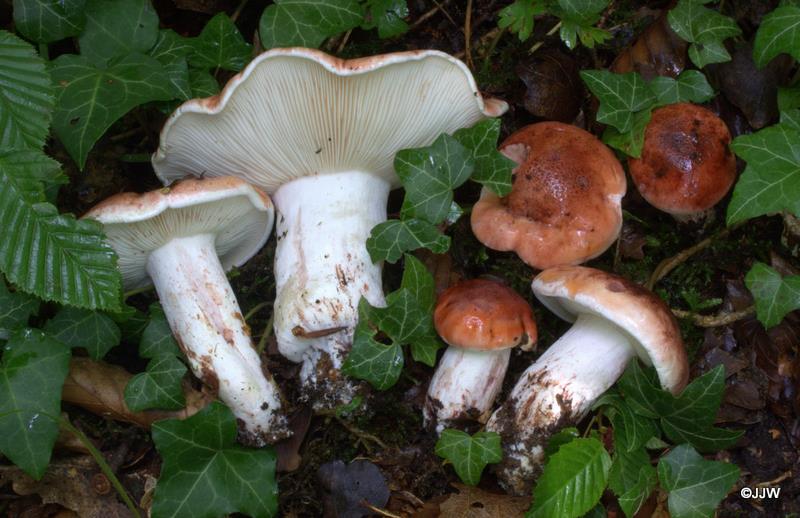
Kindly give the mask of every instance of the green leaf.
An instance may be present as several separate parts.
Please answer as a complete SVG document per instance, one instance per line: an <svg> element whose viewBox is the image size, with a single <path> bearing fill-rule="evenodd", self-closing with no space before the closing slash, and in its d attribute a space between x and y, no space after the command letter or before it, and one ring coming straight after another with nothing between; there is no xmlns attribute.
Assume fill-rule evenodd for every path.
<svg viewBox="0 0 800 518"><path fill-rule="evenodd" d="M651 107L656 98L639 74L632 72L624 74L618 74L603 70L591 70L579 72L590 91L600 100L600 105L597 115L597 121L614 127L621 132L627 132L632 129L634 121L633 117L634 113Z"/></svg>
<svg viewBox="0 0 800 518"><path fill-rule="evenodd" d="M487 187L500 196L506 196L511 192L512 182L512 171L516 164L496 150L500 132L501 122L499 118L489 118L469 128L460 129L452 135L460 144L470 151L475 164L471 179Z"/></svg>
<svg viewBox="0 0 800 518"><path fill-rule="evenodd" d="M136 375L132 377L125 388L124 395L127 406L134 412L151 409L178 410L185 407L185 399L182 387L182 379L187 370L184 364L172 354L163 354L152 359L148 364L145 372Z"/></svg>
<svg viewBox="0 0 800 518"><path fill-rule="evenodd" d="M120 343L121 331L113 320L100 312L71 307L63 307L47 322L43 329L54 338L71 348L84 348L94 360L98 360L104 357L109 350Z"/></svg>
<svg viewBox="0 0 800 518"><path fill-rule="evenodd" d="M318 48L326 38L359 26L364 18L364 7L356 0L278 0L265 9L259 22L259 32L264 48L300 46Z"/></svg>
<svg viewBox="0 0 800 518"><path fill-rule="evenodd" d="M446 252L450 245L450 237L443 235L435 225L416 218L398 220L390 220L376 225L371 231L370 236L366 242L366 247L373 262L386 261L393 263L402 257L405 252L415 250L419 248L426 248L438 254Z"/></svg>
<svg viewBox="0 0 800 518"><path fill-rule="evenodd" d="M611 459L600 441L594 438L578 438L560 447L558 451L549 458L533 492L533 505L525 517L534 518L552 517L557 518L569 518L578 517L591 510L600 499L606 486L611 463Z"/></svg>
<svg viewBox="0 0 800 518"><path fill-rule="evenodd" d="M67 183L68 179L61 171L59 163L39 151L12 151L0 152L0 170L4 170L8 176L8 181L13 182L15 188L23 200L32 203L37 203L45 200L45 190L43 184L58 185Z"/></svg>
<svg viewBox="0 0 800 518"><path fill-rule="evenodd" d="M608 485L617 496L620 504L626 516L632 518L636 513L655 487L657 482L657 471L650 463L650 455L642 448L629 452L616 450L609 474Z"/></svg>
<svg viewBox="0 0 800 518"><path fill-rule="evenodd" d="M562 446L580 437L579 431L574 427L568 427L560 430L551 436L548 440L545 450L545 456L548 458L557 452L560 448Z"/></svg>
<svg viewBox="0 0 800 518"><path fill-rule="evenodd" d="M601 12L607 8L609 0L558 0L557 2L559 9L558 15L562 18L567 18L581 24L591 24L596 22Z"/></svg>
<svg viewBox="0 0 800 518"><path fill-rule="evenodd" d="M189 80L193 97L207 97L212 96L220 92L219 84L215 78L211 74L206 71L194 69L189 69Z"/></svg>
<svg viewBox="0 0 800 518"><path fill-rule="evenodd" d="M585 26L578 26L577 33L580 40L587 48L594 48L596 45L604 43L613 37L609 31L597 27Z"/></svg>
<svg viewBox="0 0 800 518"><path fill-rule="evenodd" d="M779 87L778 92L778 107L780 111L790 110L800 108L800 86L793 87Z"/></svg>
<svg viewBox="0 0 800 518"><path fill-rule="evenodd" d="M656 96L659 105L665 105L683 102L702 103L706 102L714 96L714 91L708 82L705 76L702 72L695 70L686 70L675 79L665 76L659 76L650 81L649 86Z"/></svg>
<svg viewBox="0 0 800 518"><path fill-rule="evenodd" d="M756 311L758 319L765 327L769 328L779 324L788 313L796 309L800 309L800 275L783 277L775 270L763 263L757 261L747 274L745 279L747 287L751 292L755 300Z"/></svg>
<svg viewBox="0 0 800 518"><path fill-rule="evenodd" d="M474 168L474 161L470 152L453 137L442 133L429 147L401 150L396 154L394 164L398 176L405 190L405 196L402 209L402 216L418 218L433 224L438 224L445 220L450 212L453 201L453 190L468 180Z"/></svg>
<svg viewBox="0 0 800 518"><path fill-rule="evenodd" d="M54 103L53 88L43 60L38 56L30 45L9 32L0 30L0 129L0 150L5 151L12 149L41 149L47 136Z"/></svg>
<svg viewBox="0 0 800 518"><path fill-rule="evenodd" d="M755 37L753 51L753 57L757 66L762 67L766 66L771 59L782 53L788 53L797 60L800 60L800 7L796 6L785 5L777 8L763 17Z"/></svg>
<svg viewBox="0 0 800 518"><path fill-rule="evenodd" d="M85 22L84 6L87 0L14 0L13 5L15 28L25 37L40 43L47 43L78 35L83 29Z"/></svg>
<svg viewBox="0 0 800 518"><path fill-rule="evenodd" d="M601 404L610 406L606 413L610 420L613 428L615 449L627 452L633 452L643 447L651 437L659 435L657 427L651 419L636 413L618 393L611 391L606 393L596 405Z"/></svg>
<svg viewBox="0 0 800 518"><path fill-rule="evenodd" d="M436 299L434 278L422 262L411 254L404 254L404 267L403 276L401 282L401 289L407 289L417 302L418 306L427 313L432 313Z"/></svg>
<svg viewBox="0 0 800 518"><path fill-rule="evenodd" d="M378 34L381 39L392 38L405 33L409 27L403 19L409 16L409 12L406 0L366 0L367 18L368 21L362 24L362 28L367 30L378 27Z"/></svg>
<svg viewBox="0 0 800 518"><path fill-rule="evenodd" d="M353 344L351 350L342 367L344 373L355 378L365 380L378 390L386 390L395 384L399 378L404 361L402 347L394 341L388 345L378 342L374 337L378 333L371 323L373 312L377 309L370 306L366 299L362 298L359 303L359 320L354 332Z"/></svg>
<svg viewBox="0 0 800 518"><path fill-rule="evenodd" d="M680 445L660 459L658 466L658 477L663 488L669 492L668 503L670 515L674 518L701 518L713 516L715 509L739 478L739 468L733 464L705 460L688 445Z"/></svg>
<svg viewBox="0 0 800 518"><path fill-rule="evenodd" d="M136 106L151 101L172 99L174 95L169 76L162 65L154 58L140 54L133 53L111 63L108 68L98 68L83 56L63 55L52 62L51 72L58 91L57 106L53 123L53 129L79 167L83 169L88 153L94 144L114 122Z"/></svg>
<svg viewBox="0 0 800 518"><path fill-rule="evenodd" d="M113 58L125 56L134 53L147 53L157 41L159 19L149 0L86 0L86 25L79 39L80 55L93 65L103 65Z"/></svg>
<svg viewBox="0 0 800 518"><path fill-rule="evenodd" d="M635 412L647 418L657 419L669 410L669 394L661 389L654 369L644 370L637 360L632 360L623 374L617 382L617 386L625 398L625 403Z"/></svg>
<svg viewBox="0 0 800 518"><path fill-rule="evenodd" d="M693 63L700 69L710 63L717 63L730 60L730 56L725 48L723 43L725 39L740 35L741 31L732 19L703 6L704 2L696 0L679 0L677 6L668 12L668 21L672 29L684 40L691 43L688 54Z"/></svg>
<svg viewBox="0 0 800 518"><path fill-rule="evenodd" d="M521 42L525 41L531 36L534 26L534 17L539 14L543 14L546 9L544 2L537 0L515 0L512 4L504 8L500 12L500 17L498 23L498 27L503 28L507 28L513 33L517 34Z"/></svg>
<svg viewBox="0 0 800 518"><path fill-rule="evenodd" d="M649 108L638 112L633 115L633 122L630 131L625 132L621 132L612 126L607 126L602 136L602 140L610 146L621 151L629 156L639 158L643 148L646 128L651 118L651 111Z"/></svg>
<svg viewBox="0 0 800 518"><path fill-rule="evenodd" d="M171 84L174 98L186 100L194 97L190 86L189 72L187 57L192 50L192 46L190 40L180 36L172 30L160 30L155 46L150 51L149 55L157 60L162 64Z"/></svg>
<svg viewBox="0 0 800 518"><path fill-rule="evenodd" d="M57 418L60 412L61 389L68 370L70 355L69 350L39 330L24 329L14 333L6 344L0 365L0 452L32 477L38 480L44 475L58 431Z"/></svg>
<svg viewBox="0 0 800 518"><path fill-rule="evenodd" d="M446 429L441 434L435 446L435 454L446 459L451 463L462 482L469 485L477 485L480 480L481 474L487 464L496 463L502 461L502 450L500 436L494 432L478 432L472 436L460 430Z"/></svg>
<svg viewBox="0 0 800 518"><path fill-rule="evenodd" d="M273 448L249 449L236 445L237 426L235 417L223 404L215 402L186 420L167 420L154 423L152 437L163 463L153 499L152 515L162 517L190 516L196 518L210 518L238 512L257 518L276 516L277 512L277 485L275 479L275 456Z"/></svg>
<svg viewBox="0 0 800 518"><path fill-rule="evenodd" d="M731 143L731 149L748 164L735 186L732 198L727 210L727 225L758 216L786 210L800 216L800 145L800 131L782 123L761 130L752 134L739 136Z"/></svg>
<svg viewBox="0 0 800 518"><path fill-rule="evenodd" d="M70 215L59 215L53 205L35 202L23 185L37 173L29 168L8 168L0 161L0 228L6 229L0 244L0 270L5 273L8 280L26 292L34 294L43 299L90 309L116 310L120 307L121 293L121 277L116 265L116 256L112 248L105 242L101 226L93 221L85 220L77 221ZM27 178L20 183L19 178Z"/></svg>
<svg viewBox="0 0 800 518"><path fill-rule="evenodd" d="M39 302L36 298L22 292L10 292L7 287L5 282L0 275L0 340L7 340L12 332L18 328L26 326L31 315L36 314L39 308Z"/></svg>
<svg viewBox="0 0 800 518"><path fill-rule="evenodd" d="M387 308L373 308L370 312L371 321L375 323L379 329L389 336L394 341L401 344L409 343L416 338L429 335L428 331L433 328L431 312L421 306L411 291L405 288L401 288L386 296Z"/></svg>
<svg viewBox="0 0 800 518"><path fill-rule="evenodd" d="M251 58L252 48L244 39L234 23L225 13L221 12L214 16L206 25L199 36L192 41L193 52L189 57L189 65L202 69L217 68L233 71L240 71Z"/></svg>
<svg viewBox="0 0 800 518"><path fill-rule="evenodd" d="M411 354L414 360L425 364L431 367L435 366L437 357L438 350L445 346L434 331L428 335L414 338L410 345Z"/></svg>
<svg viewBox="0 0 800 518"><path fill-rule="evenodd" d="M152 359L162 355L182 356L182 354L170 328L162 307L157 303L152 303L149 308L149 320L143 332L139 345L139 355L144 358Z"/></svg>

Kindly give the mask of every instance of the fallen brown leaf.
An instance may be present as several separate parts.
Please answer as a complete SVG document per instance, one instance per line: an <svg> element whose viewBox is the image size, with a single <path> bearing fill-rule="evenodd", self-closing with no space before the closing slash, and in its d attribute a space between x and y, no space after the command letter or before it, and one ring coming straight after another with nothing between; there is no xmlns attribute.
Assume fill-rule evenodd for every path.
<svg viewBox="0 0 800 518"><path fill-rule="evenodd" d="M668 24L666 15L662 15L642 32L632 45L623 50L617 57L610 68L613 72L622 73L634 71L640 73L646 81L658 76L666 76L675 77L681 73L685 66L687 54L687 43L675 34Z"/></svg>
<svg viewBox="0 0 800 518"><path fill-rule="evenodd" d="M503 494L491 493L481 489L460 484L453 484L458 491L439 504L440 517L455 518L512 518L523 517L526 511L530 508L531 502L529 497L516 497Z"/></svg>

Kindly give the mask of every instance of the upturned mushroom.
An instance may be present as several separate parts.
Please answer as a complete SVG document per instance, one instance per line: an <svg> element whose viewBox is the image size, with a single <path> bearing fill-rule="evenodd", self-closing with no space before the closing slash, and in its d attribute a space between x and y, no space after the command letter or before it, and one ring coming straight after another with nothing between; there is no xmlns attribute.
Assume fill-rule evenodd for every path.
<svg viewBox="0 0 800 518"><path fill-rule="evenodd" d="M472 230L476 237L489 248L500 251L515 251L522 261L535 268L542 269L562 265L575 265L601 255L619 235L622 223L621 200L626 191L626 182L623 168L611 150L590 133L571 125L557 122L543 122L524 127L507 138L500 146L501 153L516 162L512 191L503 199L487 189L482 190L480 200L474 205L471 216Z"/></svg>
<svg viewBox="0 0 800 518"><path fill-rule="evenodd" d="M423 412L426 425L435 428L438 434L445 428L464 422L475 421L485 423L503 383L512 348L518 346L525 350L531 350L537 341L537 329L531 306L511 288L485 278L464 281L449 288L439 296L434 313L434 322L437 332L449 346L440 360L429 386Z"/></svg>
<svg viewBox="0 0 800 518"><path fill-rule="evenodd" d="M645 131L644 144L641 157L628 162L631 176L638 190L648 203L682 221L701 219L705 213L720 201L730 189L736 179L736 160L729 148L731 136L726 124L710 110L690 103L679 103L662 107L654 111Z"/></svg>
<svg viewBox="0 0 800 518"><path fill-rule="evenodd" d="M534 279L532 286L535 296L558 317L573 323L572 327L552 345L523 373L506 401L489 419L486 428L501 434L505 451L504 459L497 469L499 481L514 494L529 494L533 482L541 472L545 446L550 436L560 428L576 424L589 410L591 406L621 375L631 359L636 358L655 367L663 388L675 394L682 390L688 380L688 363L677 323L666 305L656 295L621 277L591 268L574 266L555 268L543 271Z"/></svg>
<svg viewBox="0 0 800 518"><path fill-rule="evenodd" d="M160 145L151 162L165 184L185 174L212 176L232 174L246 179L272 194L278 211L275 265L276 292L274 328L280 352L293 362L301 362L302 392L318 411L332 408L351 399L357 386L339 372L351 346L359 301L363 296L372 306L384 306L380 265L372 262L364 244L372 228L385 220L388 192L399 184L392 162L397 150L430 145L441 132L451 133L488 117L500 116L508 107L503 101L483 98L465 64L439 51L402 52L345 61L308 48L273 49L257 57L215 97L185 102L168 120L161 134Z"/></svg>
<svg viewBox="0 0 800 518"><path fill-rule="evenodd" d="M247 444L260 446L288 435L286 419L281 410L281 396L278 388L254 349L237 301L225 274L226 270L244 263L264 245L272 228L275 212L268 197L258 189L237 178L222 177L211 179L186 179L171 187L142 194L122 193L106 199L83 216L101 222L109 242L119 257L118 264L126 290L154 285L173 334L184 352L194 374L218 392L220 399L229 406L241 424L240 439Z"/></svg>

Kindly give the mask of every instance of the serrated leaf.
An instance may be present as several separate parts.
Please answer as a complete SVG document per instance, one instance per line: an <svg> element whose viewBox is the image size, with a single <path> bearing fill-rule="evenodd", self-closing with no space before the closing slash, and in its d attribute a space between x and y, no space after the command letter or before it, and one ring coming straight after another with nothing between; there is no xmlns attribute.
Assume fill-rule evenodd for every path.
<svg viewBox="0 0 800 518"><path fill-rule="evenodd" d="M441 433L435 447L435 453L440 457L447 459L451 463L462 482L469 485L477 485L480 480L481 474L487 464L496 463L502 461L502 450L500 436L494 432L478 432L471 436L461 430L447 429Z"/></svg>
<svg viewBox="0 0 800 518"><path fill-rule="evenodd" d="M45 62L37 55L32 46L7 31L0 30L0 150L5 151L13 149L29 149L38 150L43 147L51 120L54 103L54 94L50 76L45 67Z"/></svg>
<svg viewBox="0 0 800 518"><path fill-rule="evenodd" d="M754 296L757 316L760 322L767 328L773 327L781 322L786 314L800 307L800 275L783 277L775 270L763 263L757 261L747 274L745 280L747 287Z"/></svg>
<svg viewBox="0 0 800 518"><path fill-rule="evenodd" d="M153 440L163 460L161 473L154 493L152 511L153 516L171 517L188 516L196 518L218 517L239 511L255 518L271 517L277 515L277 485L275 479L275 455L272 448L250 449L236 445L237 426L235 416L220 402L214 402L193 416L183 421L173 420L159 421L153 425Z"/></svg>
<svg viewBox="0 0 800 518"><path fill-rule="evenodd" d="M62 308L45 324L44 329L49 335L71 348L84 348L94 360L98 360L103 358L109 350L120 343L121 331L114 321L109 317L99 312L66 306Z"/></svg>
<svg viewBox="0 0 800 518"><path fill-rule="evenodd" d="M152 359L148 364L145 372L136 375L132 377L125 388L124 394L125 402L130 409L135 412L151 409L178 410L185 407L185 399L182 387L182 379L188 370L181 361L171 354L163 354Z"/></svg>
<svg viewBox="0 0 800 518"><path fill-rule="evenodd" d="M470 128L461 129L452 134L455 139L470 151L475 164L471 179L486 186L499 196L506 196L511 192L512 182L512 171L516 164L512 161L497 151L497 142L499 137L501 122L499 118L491 118L480 122Z"/></svg>
<svg viewBox="0 0 800 518"><path fill-rule="evenodd" d="M538 0L515 0L512 4L500 10L500 16L498 23L498 28L507 28L513 33L517 34L520 41L525 41L531 36L534 26L534 20L536 15L544 13L546 9L545 3Z"/></svg>
<svg viewBox="0 0 800 518"><path fill-rule="evenodd" d="M24 329L14 333L5 345L0 368L0 452L31 476L37 480L44 475L58 431L57 418L60 412L61 389L68 370L70 354L68 349L39 330Z"/></svg>
<svg viewBox="0 0 800 518"><path fill-rule="evenodd" d="M409 27L404 18L408 17L409 12L406 0L369 0L366 2L367 20L361 27L367 30L377 27L379 37L383 39L395 37L405 33Z"/></svg>
<svg viewBox="0 0 800 518"><path fill-rule="evenodd" d="M632 518L636 513L655 487L657 480L657 471L650 463L650 458L646 451L640 448L631 452L616 451L613 459L608 481L609 488L617 495L619 503L627 517Z"/></svg>
<svg viewBox="0 0 800 518"><path fill-rule="evenodd" d="M301 46L317 48L326 38L359 26L364 18L364 7L356 0L278 0L265 9L259 22L259 32L264 48Z"/></svg>
<svg viewBox="0 0 800 518"><path fill-rule="evenodd" d="M693 63L700 69L710 63L717 63L730 60L730 56L725 48L723 43L725 39L740 35L741 31L734 21L730 18L703 6L703 2L695 0L679 0L677 6L668 12L668 21L672 29L684 40L691 43L688 54Z"/></svg>
<svg viewBox="0 0 800 518"><path fill-rule="evenodd" d="M80 55L94 65L103 65L113 58L122 57L134 53L147 53L157 41L159 19L149 0L86 0L86 25L79 39Z"/></svg>
<svg viewBox="0 0 800 518"><path fill-rule="evenodd" d="M30 203L35 203L45 201L45 190L43 184L50 185L60 185L68 182L67 177L63 174L59 163L39 151L19 151L14 150L6 152L0 152L0 169L4 170L23 200Z"/></svg>
<svg viewBox="0 0 800 518"><path fill-rule="evenodd" d="M85 24L85 16L84 12L86 0L14 0L13 6L15 29L27 38L40 43L49 43L80 34Z"/></svg>
<svg viewBox="0 0 800 518"><path fill-rule="evenodd" d="M658 477L663 488L669 492L668 503L670 514L673 518L703 518L713 516L715 508L728 493L739 477L739 468L732 464L705 460L688 445L680 445L660 459L658 466Z"/></svg>
<svg viewBox="0 0 800 518"><path fill-rule="evenodd" d="M443 235L435 225L416 218L397 220L390 220L376 225L371 231L370 236L366 242L366 247L373 262L384 261L394 263L406 252L415 250L419 248L426 248L438 254L446 252L450 245L450 237Z"/></svg>
<svg viewBox="0 0 800 518"><path fill-rule="evenodd" d="M39 308L39 302L36 298L21 292L10 292L1 275L0 277L0 340L7 340L13 331L18 328L26 326L31 315L36 314Z"/></svg>
<svg viewBox="0 0 800 518"><path fill-rule="evenodd" d="M156 59L146 55L133 53L113 62L106 68L98 68L83 56L63 55L52 62L51 74L57 86L57 106L53 123L53 129L71 156L82 170L85 164L86 157L94 144L114 122L136 106L150 101L169 100L174 96L169 77L163 67Z"/></svg>
<svg viewBox="0 0 800 518"><path fill-rule="evenodd" d="M731 149L748 164L735 186L732 198L727 210L727 225L758 216L786 210L800 216L800 148L797 144L800 140L800 132L786 124L776 124L752 134L739 136L731 143Z"/></svg>
<svg viewBox="0 0 800 518"><path fill-rule="evenodd" d="M355 378L365 380L378 390L385 390L394 385L399 377L404 361L402 349L400 345L394 342L387 345L379 342L374 338L377 333L376 329L371 325L372 313L376 308L372 308L363 297L359 303L359 319L355 329L352 348L342 367L344 373Z"/></svg>
<svg viewBox="0 0 800 518"><path fill-rule="evenodd" d="M763 17L754 41L753 52L754 61L759 68L767 65L771 59L782 53L786 53L800 61L800 7L796 6L784 5L777 8Z"/></svg>
<svg viewBox="0 0 800 518"><path fill-rule="evenodd" d="M651 107L656 98L639 74L632 72L624 74L618 74L603 70L580 71L582 78L590 90L600 100L600 107L597 114L597 121L614 127L621 132L627 132L631 130L634 122L633 117L634 113Z"/></svg>
<svg viewBox="0 0 800 518"><path fill-rule="evenodd" d="M651 90L655 93L659 105L665 105L683 102L702 103L706 102L714 96L714 91L708 82L705 76L702 72L695 70L687 70L680 74L677 79L665 76L659 76L651 80L649 84Z"/></svg>
<svg viewBox="0 0 800 518"><path fill-rule="evenodd" d="M568 427L560 430L552 435L548 440L545 450L545 456L548 458L557 452L560 448L562 446L580 437L579 431L574 427Z"/></svg>
<svg viewBox="0 0 800 518"><path fill-rule="evenodd" d="M460 144L458 140L446 134L442 134L428 147L401 150L396 154L394 162L395 170L405 190L405 194L402 210L402 217L418 218L433 224L439 224L447 218L453 202L453 190L467 181L472 173L475 164L470 151Z"/></svg>
<svg viewBox="0 0 800 518"><path fill-rule="evenodd" d="M143 331L139 345L139 355L143 358L152 359L164 355L181 356L181 352L172 332L163 310L159 303L153 303L149 308L149 319L146 326Z"/></svg>
<svg viewBox="0 0 800 518"><path fill-rule="evenodd" d="M593 508L599 500L606 485L611 464L611 459L600 441L594 438L578 438L560 447L559 451L552 455L548 460L534 490L532 507L525 516L529 518L572 518L581 516Z"/></svg>
<svg viewBox="0 0 800 518"><path fill-rule="evenodd" d="M189 56L189 65L202 69L219 68L232 71L240 71L251 58L252 48L244 39L233 21L223 12L216 15L207 23L199 36L192 41L193 52Z"/></svg>

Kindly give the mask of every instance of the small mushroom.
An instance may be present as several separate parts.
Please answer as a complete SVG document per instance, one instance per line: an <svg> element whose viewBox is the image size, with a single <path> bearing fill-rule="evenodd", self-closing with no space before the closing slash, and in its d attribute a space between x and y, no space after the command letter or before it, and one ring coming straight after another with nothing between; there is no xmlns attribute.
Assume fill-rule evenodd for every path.
<svg viewBox="0 0 800 518"><path fill-rule="evenodd" d="M629 169L633 180L641 195L653 206L676 217L680 221L698 219L724 197L734 183L736 176L736 160L729 148L731 136L726 124L710 110L690 103L679 103L662 107L654 111L645 131L644 145L640 159L629 159Z"/></svg>
<svg viewBox="0 0 800 518"><path fill-rule="evenodd" d="M622 219L620 202L626 191L626 182L623 168L610 149L591 134L577 127L557 122L544 122L527 126L508 137L500 147L500 151L519 165L515 168L512 192L503 199L483 188L480 200L472 207L471 224L475 236L489 248L501 251L515 251L524 262L538 270L555 266L579 264L602 254L619 235Z"/></svg>
<svg viewBox="0 0 800 518"><path fill-rule="evenodd" d="M541 472L545 446L550 436L560 428L577 424L595 402L622 374L631 359L637 357L647 364L655 367L663 388L675 394L682 390L688 379L688 363L677 323L666 305L654 294L621 277L591 268L574 266L555 268L543 271L534 279L532 286L535 296L558 317L573 323L572 327L542 354L540 358L523 373L504 404L490 417L486 429L502 434L505 453L504 459L498 470L498 478L508 490L516 494L529 494L532 483Z"/></svg>
<svg viewBox="0 0 800 518"><path fill-rule="evenodd" d="M434 322L437 332L449 346L442 357L429 386L424 411L425 425L435 427L437 434L452 424L462 421L486 422L494 402L501 388L509 361L511 348L519 346L524 350L532 350L537 338L537 328L531 307L519 294L500 283L484 279L474 279L462 282L449 288L439 296L434 313Z"/></svg>
<svg viewBox="0 0 800 518"><path fill-rule="evenodd" d="M122 193L106 199L83 216L103 223L107 238L119 257L119 266L126 290L154 284L172 331L185 354L195 375L217 391L221 400L230 407L243 429L240 434L244 443L260 446L288 435L286 420L281 410L281 398L279 390L254 349L237 301L225 274L226 270L244 263L264 245L273 226L274 210L268 196L238 178L223 177L203 180L187 179L167 188L142 194Z"/></svg>

